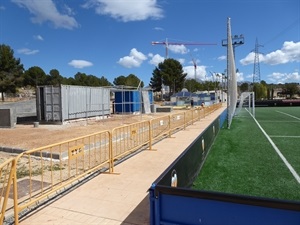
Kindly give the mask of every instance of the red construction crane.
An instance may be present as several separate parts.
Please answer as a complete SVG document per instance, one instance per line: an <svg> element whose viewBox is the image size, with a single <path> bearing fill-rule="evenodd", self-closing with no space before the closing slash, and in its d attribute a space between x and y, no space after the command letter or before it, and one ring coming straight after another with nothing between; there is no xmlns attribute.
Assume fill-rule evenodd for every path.
<svg viewBox="0 0 300 225"><path fill-rule="evenodd" d="M168 42L167 38L166 41L161 42L155 41L151 42L152 45L165 45L166 49L166 58L168 58L168 46L171 45L218 45L215 43L200 43L196 42L198 43L188 42Z"/></svg>

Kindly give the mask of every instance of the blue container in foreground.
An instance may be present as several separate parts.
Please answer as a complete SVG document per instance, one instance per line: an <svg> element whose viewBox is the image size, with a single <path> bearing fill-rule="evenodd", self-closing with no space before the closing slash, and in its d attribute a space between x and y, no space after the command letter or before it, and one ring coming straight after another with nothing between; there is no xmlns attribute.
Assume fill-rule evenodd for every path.
<svg viewBox="0 0 300 225"><path fill-rule="evenodd" d="M226 111L224 111L209 127L200 134L197 138L160 176L152 185L149 190L150 206L150 224L153 225L201 225L296 225L300 225L300 202L253 197L213 192L198 191L190 188L191 184L201 168L211 145L216 135L226 118Z"/></svg>
<svg viewBox="0 0 300 225"><path fill-rule="evenodd" d="M172 225L187 225L185 224L194 225L198 224L205 225L300 225L300 202L287 202L268 199L257 198L220 193L206 192L180 188L173 188L154 184L150 189L150 224L153 225L165 224Z"/></svg>
<svg viewBox="0 0 300 225"><path fill-rule="evenodd" d="M115 92L115 103L116 113L130 113L139 112L141 109L141 99L140 92L138 91L119 91Z"/></svg>

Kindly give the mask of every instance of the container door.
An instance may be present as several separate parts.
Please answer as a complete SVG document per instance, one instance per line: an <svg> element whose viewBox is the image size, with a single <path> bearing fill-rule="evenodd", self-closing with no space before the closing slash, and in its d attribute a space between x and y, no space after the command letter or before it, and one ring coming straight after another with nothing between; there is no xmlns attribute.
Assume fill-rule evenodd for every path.
<svg viewBox="0 0 300 225"><path fill-rule="evenodd" d="M61 121L61 113L60 94L60 87L55 87L51 86L49 87L45 87L44 90L44 102L45 116L46 114L45 120L48 121Z"/></svg>

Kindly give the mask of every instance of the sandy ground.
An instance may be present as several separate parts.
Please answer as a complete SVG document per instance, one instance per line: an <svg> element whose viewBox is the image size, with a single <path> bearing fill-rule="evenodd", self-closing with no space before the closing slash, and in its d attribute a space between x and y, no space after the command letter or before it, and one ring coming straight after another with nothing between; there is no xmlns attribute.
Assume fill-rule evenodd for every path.
<svg viewBox="0 0 300 225"><path fill-rule="evenodd" d="M27 124L18 124L13 128L0 128L0 146L3 147L15 148L19 149L26 150L32 149L63 141L106 130L110 130L116 127L122 126L128 124L148 120L166 115L169 113L154 113L156 114L128 115L113 115L108 118L104 119L85 119L69 122L62 125L44 124L40 124L36 128L33 123ZM15 154L0 152L0 164L7 158L15 156ZM172 113L177 113L173 109Z"/></svg>

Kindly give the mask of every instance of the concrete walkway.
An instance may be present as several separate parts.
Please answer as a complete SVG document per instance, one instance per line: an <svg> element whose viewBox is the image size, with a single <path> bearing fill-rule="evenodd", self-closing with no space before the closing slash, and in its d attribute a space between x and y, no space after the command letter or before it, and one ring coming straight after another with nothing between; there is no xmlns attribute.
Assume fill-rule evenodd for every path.
<svg viewBox="0 0 300 225"><path fill-rule="evenodd" d="M188 146L209 124L223 112L225 108L222 107L202 120L173 135L172 138L167 138L155 144L152 151L147 150L143 151L119 164L115 168L115 174L101 174L80 186L52 203L40 208L34 212L22 219L19 224L24 225L106 225L143 225L150 224L150 215L148 191L152 183Z"/></svg>

